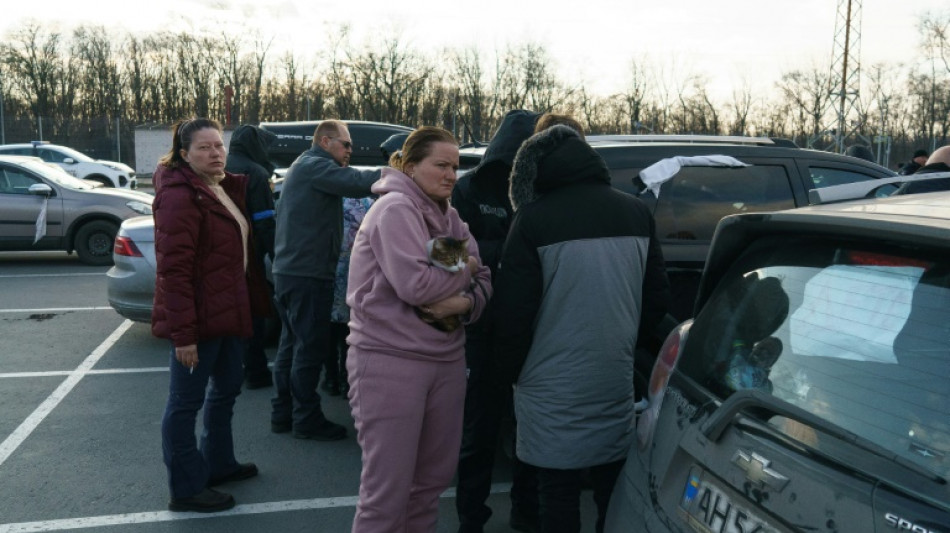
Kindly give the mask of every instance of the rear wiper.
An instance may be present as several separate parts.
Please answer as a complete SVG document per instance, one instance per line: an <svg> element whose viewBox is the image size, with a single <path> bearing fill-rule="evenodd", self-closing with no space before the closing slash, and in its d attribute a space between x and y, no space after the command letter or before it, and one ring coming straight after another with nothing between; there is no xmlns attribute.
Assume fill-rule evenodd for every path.
<svg viewBox="0 0 950 533"><path fill-rule="evenodd" d="M714 443L719 440L726 428L730 426L736 415L743 411L752 414L764 420L768 416L778 415L798 422L858 448L871 454L895 463L939 484L947 484L947 480L928 469L892 452L881 446L801 408L783 401L770 394L754 389L745 389L734 393L713 412L702 427L703 434Z"/></svg>

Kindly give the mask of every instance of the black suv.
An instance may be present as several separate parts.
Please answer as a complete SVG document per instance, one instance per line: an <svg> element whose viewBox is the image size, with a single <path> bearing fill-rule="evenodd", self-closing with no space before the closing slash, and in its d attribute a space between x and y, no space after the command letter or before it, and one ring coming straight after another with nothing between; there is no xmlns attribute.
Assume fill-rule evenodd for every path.
<svg viewBox="0 0 950 533"><path fill-rule="evenodd" d="M353 143L350 165L361 165L366 166L383 165L387 163L380 149L380 145L393 134L404 133L411 133L414 129L404 126L377 122L345 120ZM261 122L260 127L277 135L277 140L269 148L268 158L278 167L289 167L300 154L311 148L315 130L321 121L300 121L298 122Z"/></svg>
<svg viewBox="0 0 950 533"><path fill-rule="evenodd" d="M674 294L673 314L679 321L691 317L696 290L716 224L725 215L752 212L767 212L809 205L809 189L895 176L894 172L868 161L838 154L798 148L789 140L726 136L654 135L587 136L588 142L604 159L610 169L614 187L638 196L652 208ZM727 167L685 166L660 188L658 197L644 186L639 177L640 171L663 159L707 155L729 156L752 166L739 168ZM483 152L484 147L460 151L467 156Z"/></svg>
<svg viewBox="0 0 950 533"><path fill-rule="evenodd" d="M699 289L695 317L676 328L663 345L649 381L647 409L639 415L637 443L632 447L610 503L605 532L649 531L653 533L720 532L896 532L945 533L950 531L950 247L950 193L930 193L808 207L766 214L743 214L723 218L715 233Z"/></svg>

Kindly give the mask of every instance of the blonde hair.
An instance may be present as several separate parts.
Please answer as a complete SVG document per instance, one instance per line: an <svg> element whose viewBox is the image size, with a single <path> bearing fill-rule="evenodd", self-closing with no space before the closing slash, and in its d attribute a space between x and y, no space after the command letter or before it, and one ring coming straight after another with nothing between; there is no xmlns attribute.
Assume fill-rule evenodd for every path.
<svg viewBox="0 0 950 533"><path fill-rule="evenodd" d="M424 126L413 131L406 140L402 149L398 150L392 154L389 160L389 165L403 173L408 165L415 164L426 158L431 153L433 143L444 142L458 144L452 133L440 127Z"/></svg>

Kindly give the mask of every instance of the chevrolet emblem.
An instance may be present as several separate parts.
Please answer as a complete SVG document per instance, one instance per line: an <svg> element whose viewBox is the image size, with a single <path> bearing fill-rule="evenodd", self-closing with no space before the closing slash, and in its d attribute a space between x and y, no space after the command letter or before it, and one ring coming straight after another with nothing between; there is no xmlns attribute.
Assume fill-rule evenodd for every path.
<svg viewBox="0 0 950 533"><path fill-rule="evenodd" d="M738 450L732 459L732 462L745 472L748 480L759 487L767 487L777 492L781 492L790 480L783 475L768 467L772 461L770 461L756 453Z"/></svg>

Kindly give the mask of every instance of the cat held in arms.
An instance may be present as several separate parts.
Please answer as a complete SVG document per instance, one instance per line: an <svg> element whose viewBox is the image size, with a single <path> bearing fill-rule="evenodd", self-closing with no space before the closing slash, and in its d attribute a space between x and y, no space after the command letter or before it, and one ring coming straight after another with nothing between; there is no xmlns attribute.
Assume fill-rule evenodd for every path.
<svg viewBox="0 0 950 533"><path fill-rule="evenodd" d="M457 273L462 271L465 267L468 256L467 244L469 239L457 239L450 237L436 237L427 242L428 258L431 264L448 271ZM418 307L414 307L415 313L425 322L441 331L451 332L461 327L461 319L458 315L454 315L442 318L437 318Z"/></svg>

